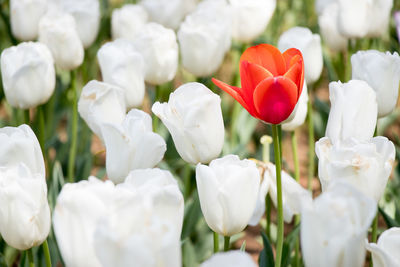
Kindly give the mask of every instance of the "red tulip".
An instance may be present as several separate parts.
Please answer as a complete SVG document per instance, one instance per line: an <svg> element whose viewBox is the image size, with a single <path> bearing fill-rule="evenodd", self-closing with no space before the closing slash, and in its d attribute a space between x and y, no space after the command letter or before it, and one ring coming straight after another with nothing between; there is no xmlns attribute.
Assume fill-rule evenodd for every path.
<svg viewBox="0 0 400 267"><path fill-rule="evenodd" d="M304 80L304 67L303 58L301 52L294 48L286 50L283 54L274 46L267 44L262 44L248 48L243 54L240 59L240 66L241 88L226 84L216 79L212 79L215 84L233 97L254 117L271 124L279 124L288 118L294 109L298 101L301 94Z"/></svg>

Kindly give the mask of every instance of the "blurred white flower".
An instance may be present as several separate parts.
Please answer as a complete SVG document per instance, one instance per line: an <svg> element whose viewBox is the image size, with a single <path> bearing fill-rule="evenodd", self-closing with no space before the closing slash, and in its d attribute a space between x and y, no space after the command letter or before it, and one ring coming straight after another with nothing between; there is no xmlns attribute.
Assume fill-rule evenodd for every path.
<svg viewBox="0 0 400 267"><path fill-rule="evenodd" d="M78 33L84 47L87 48L94 42L97 36L99 30L100 22L100 5L99 0L55 0L55 2L62 11L69 13L75 18Z"/></svg>
<svg viewBox="0 0 400 267"><path fill-rule="evenodd" d="M361 141L366 141L373 137L376 125L378 110L376 100L376 95L374 91L365 81L357 80L350 80L348 83L334 82L329 83L329 95L331 103L331 108L327 124L326 135L334 145L351 138Z"/></svg>
<svg viewBox="0 0 400 267"><path fill-rule="evenodd" d="M80 115L88 125L91 130L104 142L104 138L101 129L101 125L105 123L111 123L120 124L125 120L126 111L124 95L124 91L120 88L116 86L102 82L93 80L83 87L78 104L78 110Z"/></svg>
<svg viewBox="0 0 400 267"><path fill-rule="evenodd" d="M374 19L371 18L378 15L375 13L370 14L373 1L367 0L354 0L350 1L346 0L337 0L339 6L338 19L338 28L340 33L344 36L348 38L360 38L365 37L369 30L370 26L370 21Z"/></svg>
<svg viewBox="0 0 400 267"><path fill-rule="evenodd" d="M228 155L224 157L214 160L207 166L199 163L196 168L196 178L199 197L202 212L209 227L216 233L226 236L231 236L240 232L244 229L249 222L256 205L260 184L260 174L254 162L249 160L240 160L238 156L234 155Z"/></svg>
<svg viewBox="0 0 400 267"><path fill-rule="evenodd" d="M374 267L395 267L400 266L400 256L398 252L400 249L400 228L394 227L383 232L380 236L378 240L377 244L373 243L367 243L366 246L367 250L371 252L372 256L373 264Z"/></svg>
<svg viewBox="0 0 400 267"><path fill-rule="evenodd" d="M47 46L41 43L26 42L3 50L1 54L1 71L5 96L10 105L17 108L27 109L32 108L47 102L53 93L55 88L55 76L54 62L50 51Z"/></svg>
<svg viewBox="0 0 400 267"><path fill-rule="evenodd" d="M374 0L376 1L372 1L372 7L371 5L370 15L368 18L370 25L369 30L367 34L367 37L381 37L388 31L390 18L391 16L391 10L393 6L393 0Z"/></svg>
<svg viewBox="0 0 400 267"><path fill-rule="evenodd" d="M124 183L117 186L118 195L110 212L99 221L95 232L94 245L98 257L103 266L116 267L120 266L155 267L162 266L181 267L181 259L180 237L183 218L183 198L176 181L169 172L158 169L133 170ZM132 194L126 194L128 190Z"/></svg>
<svg viewBox="0 0 400 267"><path fill-rule="evenodd" d="M109 179L116 183L120 183L124 181L131 170L138 169L151 168L158 164L162 159L166 150L166 143L162 137L152 131L152 121L150 115L140 110L132 109L127 115L122 124L108 123L103 123L101 129L106 149L106 168Z"/></svg>
<svg viewBox="0 0 400 267"><path fill-rule="evenodd" d="M43 43L50 49L56 65L60 68L66 70L71 70L76 68L83 63L84 55L84 50L77 31L74 18L70 14L53 11L48 13L40 20L39 27L39 42Z"/></svg>
<svg viewBox="0 0 400 267"><path fill-rule="evenodd" d="M365 260L365 252L364 241L367 236L368 229L376 214L377 206L374 200L366 196L347 183L335 182L330 186L328 190L314 200L312 204L303 208L301 214L301 247L306 267L362 267Z"/></svg>
<svg viewBox="0 0 400 267"><path fill-rule="evenodd" d="M256 38L264 32L274 12L276 5L276 0L228 0L229 3L232 10L232 18L233 22L232 27L232 34L233 38L239 41L246 42L250 42Z"/></svg>
<svg viewBox="0 0 400 267"><path fill-rule="evenodd" d="M114 40L116 41L105 43L98 51L97 55L102 75L105 82L116 85L123 89L125 93L125 100L126 108L129 109L140 106L143 101L145 90L145 83L144 78L145 64L142 55L138 52L130 41L121 39Z"/></svg>
<svg viewBox="0 0 400 267"><path fill-rule="evenodd" d="M339 145L333 145L329 139L325 137L316 142L316 153L319 160L318 168L318 172L322 188L322 192L326 190L332 181L340 179L350 183L366 195L374 199L377 203L382 196L393 167L395 156L395 149L394 144L385 137L374 137L369 141L361 142L351 139Z"/></svg>
<svg viewBox="0 0 400 267"><path fill-rule="evenodd" d="M142 0L138 3L145 7L149 15L150 20L163 25L164 26L175 30L178 29L181 22L186 14L185 2L189 0L171 0L167 1L163 0Z"/></svg>
<svg viewBox="0 0 400 267"><path fill-rule="evenodd" d="M222 149L224 141L224 126L223 122L220 97L214 93L202 84L198 83L188 83L179 87L170 95L168 103L162 103L156 102L152 108L153 113L160 118L171 134L177 150L179 154L186 162L194 164L201 163L207 163L218 157Z"/></svg>
<svg viewBox="0 0 400 267"><path fill-rule="evenodd" d="M208 76L214 73L221 65L226 54L230 48L231 44L231 16L229 8L225 1L209 0L200 3L194 12L188 15L178 31L178 36L183 67L196 76L201 77Z"/></svg>
<svg viewBox="0 0 400 267"><path fill-rule="evenodd" d="M320 32L324 41L328 47L334 51L343 51L347 50L348 39L339 32L337 20L338 20L339 6L337 2L333 1L319 14L318 19L318 23L320 28Z"/></svg>
<svg viewBox="0 0 400 267"><path fill-rule="evenodd" d="M0 232L2 237L6 242L9 245L20 250L25 250L41 244L47 237L49 233L51 224L50 211L47 199L47 187L46 183L44 162L39 143L35 135L29 126L25 125L17 127L6 127L0 129L0 143L2 144L0 150L0 200L2 204L0 207Z"/></svg>
<svg viewBox="0 0 400 267"><path fill-rule="evenodd" d="M305 205L309 205L312 200L311 192L305 189L298 183L289 174L282 170L281 176L282 180L282 191L283 211L284 221L288 223L292 222L293 215L300 214L301 208ZM265 210L265 200L267 193L269 194L275 207L277 207L277 197L276 174L275 164L270 163L265 164L265 169L258 195L257 204L249 224L254 226L257 225L264 214Z"/></svg>
<svg viewBox="0 0 400 267"><path fill-rule="evenodd" d="M156 85L171 81L176 75L178 64L178 45L176 39L175 31L166 28L159 24L155 23L149 23L142 27L141 31L137 34L134 43L135 47L143 56L145 64L145 78L146 82Z"/></svg>
<svg viewBox="0 0 400 267"><path fill-rule="evenodd" d="M299 99L294 110L293 109L293 114L288 117L293 119L283 122L282 125L282 129L286 131L293 131L304 123L307 115L308 105L308 93L307 84L305 80L304 83L302 91Z"/></svg>
<svg viewBox="0 0 400 267"><path fill-rule="evenodd" d="M42 16L46 13L48 2L47 0L10 0L10 21L12 34L18 39L24 41L31 41L36 39L38 35L38 28L39 22Z"/></svg>
<svg viewBox="0 0 400 267"><path fill-rule="evenodd" d="M141 29L148 21L148 15L145 9L141 5L129 4L125 4L120 8L114 9L112 13L111 25L112 35L113 39L123 38L131 41L135 41L134 40L137 34Z"/></svg>
<svg viewBox="0 0 400 267"><path fill-rule="evenodd" d="M215 254L209 259L200 265L200 267L255 267L257 266L250 255L245 252L243 252L239 250L233 250L235 251L223 252L222 252Z"/></svg>
<svg viewBox="0 0 400 267"><path fill-rule="evenodd" d="M53 227L59 249L66 266L83 267L100 267L101 265L95 253L93 244L95 230L99 219L108 214L115 194L115 187L111 181L101 181L94 177L89 177L88 181L81 181L78 183L68 184L64 185L58 197L53 216Z"/></svg>
<svg viewBox="0 0 400 267"><path fill-rule="evenodd" d="M400 80L400 57L396 51L393 55L389 52L384 53L374 50L370 50L366 51L359 51L351 57L352 69L352 78L366 81L375 91L378 105L378 116L383 117L391 113L395 107L398 99Z"/></svg>
<svg viewBox="0 0 400 267"><path fill-rule="evenodd" d="M278 41L278 48L283 52L290 48L296 48L300 50L303 56L304 61L305 73L305 79L308 84L312 84L319 79L322 71L323 65L323 59L321 43L320 36L317 34L313 34L308 28L302 27L293 27L285 32L281 35Z"/></svg>

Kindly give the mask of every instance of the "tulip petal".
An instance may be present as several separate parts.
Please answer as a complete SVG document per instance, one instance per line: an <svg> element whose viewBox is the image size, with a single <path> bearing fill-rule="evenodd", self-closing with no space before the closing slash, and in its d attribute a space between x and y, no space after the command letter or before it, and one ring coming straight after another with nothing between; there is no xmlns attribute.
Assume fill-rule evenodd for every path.
<svg viewBox="0 0 400 267"><path fill-rule="evenodd" d="M304 63L303 58L301 53L298 49L294 48L290 48L283 53L283 57L286 63L286 68L287 70L284 76L287 77L293 81L298 87L298 97L300 97L302 90L304 82Z"/></svg>
<svg viewBox="0 0 400 267"><path fill-rule="evenodd" d="M245 102L245 98L243 94L243 90L241 88L229 85L221 81L214 78L212 78L212 82L218 87L223 90L230 95L237 101L253 116L255 116L253 110L254 109L250 109L248 104Z"/></svg>
<svg viewBox="0 0 400 267"><path fill-rule="evenodd" d="M256 88L254 92L254 104L256 109L259 114L259 119L272 124L278 124L287 119L293 110L297 102L298 96L296 83L285 77L281 76L280 77L270 78L266 79L259 84Z"/></svg>
<svg viewBox="0 0 400 267"><path fill-rule="evenodd" d="M273 76L278 76L284 74L286 70L286 66L285 61L280 51L275 47L271 45L267 44L259 44L261 45L254 46L247 49L242 55L240 59L240 66L243 61L247 61L261 66L268 70Z"/></svg>

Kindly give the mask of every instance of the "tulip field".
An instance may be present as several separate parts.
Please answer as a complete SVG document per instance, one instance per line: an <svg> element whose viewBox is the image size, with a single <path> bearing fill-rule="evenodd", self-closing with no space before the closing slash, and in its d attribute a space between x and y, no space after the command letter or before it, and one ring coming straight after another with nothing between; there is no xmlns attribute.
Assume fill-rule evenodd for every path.
<svg viewBox="0 0 400 267"><path fill-rule="evenodd" d="M220 267L400 267L400 0L0 0L0 267Z"/></svg>

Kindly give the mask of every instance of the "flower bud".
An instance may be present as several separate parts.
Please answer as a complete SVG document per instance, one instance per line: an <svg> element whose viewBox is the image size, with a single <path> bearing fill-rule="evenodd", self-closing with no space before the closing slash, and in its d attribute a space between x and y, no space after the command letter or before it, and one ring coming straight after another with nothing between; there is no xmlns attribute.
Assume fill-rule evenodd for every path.
<svg viewBox="0 0 400 267"><path fill-rule="evenodd" d="M400 249L400 227L392 227L382 233L379 237L377 244L373 243L367 243L366 246L367 250L371 252L372 256L373 266L376 267L395 267L400 265L400 255L397 253Z"/></svg>
<svg viewBox="0 0 400 267"><path fill-rule="evenodd" d="M305 266L310 267L318 267L322 266L331 267L362 267L365 260L365 252L364 241L367 236L368 230L376 214L377 206L374 200L366 196L347 183L336 182L330 186L328 190L314 200L314 202L308 207L304 207L301 214L301 234L300 232L301 246Z"/></svg>
<svg viewBox="0 0 400 267"><path fill-rule="evenodd" d="M351 139L340 145L333 145L329 139L325 137L316 142L316 153L319 160L318 169L319 177L321 182L322 192L326 190L331 182L335 180L344 180L350 183L366 195L372 198L378 203L383 194L389 177L392 171L395 157L395 149L394 144L385 137L378 136L369 141L361 142Z"/></svg>
<svg viewBox="0 0 400 267"><path fill-rule="evenodd" d="M214 93L202 84L198 83L188 83L181 86L172 93L170 95L168 103L162 103L156 102L152 108L153 113L160 118L171 134L177 150L179 154L186 162L194 164L201 163L207 163L219 156L223 146L224 140L224 127L220 102L220 97Z"/></svg>
<svg viewBox="0 0 400 267"><path fill-rule="evenodd" d="M120 124L125 120L126 110L123 90L116 86L109 84L93 80L83 87L78 104L78 110L80 115L88 125L91 130L104 142L104 138L101 129L101 125L105 123L113 123Z"/></svg>
<svg viewBox="0 0 400 267"><path fill-rule="evenodd" d="M98 51L97 55L104 82L119 86L125 93L125 102L127 109L140 106L143 101L145 91L144 72L145 70L143 58L141 54L135 50L135 48L131 42L123 39L120 39L104 44Z"/></svg>
<svg viewBox="0 0 400 267"><path fill-rule="evenodd" d="M178 31L178 36L180 47L183 67L196 76L201 77L209 76L218 70L223 61L225 54L230 49L231 43L231 18L229 8L225 1L208 0L201 3L194 12L188 15Z"/></svg>
<svg viewBox="0 0 400 267"><path fill-rule="evenodd" d="M141 5L127 4L120 8L114 9L112 13L111 25L112 35L113 39L115 40L119 38L127 39L131 41L135 40L136 35L147 22L148 20L148 15L145 9Z"/></svg>
<svg viewBox="0 0 400 267"><path fill-rule="evenodd" d="M104 123L101 128L106 148L106 168L109 179L116 183L120 183L124 181L131 170L138 169L151 168L158 164L162 159L166 150L166 143L162 137L152 131L152 121L150 115L140 110L132 109L127 115L122 124Z"/></svg>
<svg viewBox="0 0 400 267"><path fill-rule="evenodd" d="M200 265L200 267L255 267L257 266L254 262L251 256L245 252L238 250L234 250L236 251L222 252L215 254L209 259Z"/></svg>
<svg viewBox="0 0 400 267"><path fill-rule="evenodd" d="M39 22L42 16L46 13L48 2L47 0L10 0L10 21L12 34L18 39L24 41L32 41L36 39L38 35L38 28Z"/></svg>
<svg viewBox="0 0 400 267"><path fill-rule="evenodd" d="M232 18L233 22L232 29L232 34L233 38L239 41L246 42L250 42L256 38L264 32L274 12L276 5L276 0L229 0L229 3L232 10Z"/></svg>
<svg viewBox="0 0 400 267"><path fill-rule="evenodd" d="M134 43L135 47L143 56L145 63L145 81L155 85L164 83L172 80L176 75L178 64L178 46L175 33L173 30L165 28L161 25L154 23L147 23L137 35Z"/></svg>
<svg viewBox="0 0 400 267"><path fill-rule="evenodd" d="M100 5L99 0L55 0L61 10L65 12L70 13L75 19L76 24L78 33L84 47L84 48L88 48L95 40L97 36L99 30L100 22Z"/></svg>
<svg viewBox="0 0 400 267"><path fill-rule="evenodd" d="M171 0L167 1L161 0L141 0L140 3L143 7L144 6L148 13L151 21L161 24L166 27L175 30L179 28L180 23L186 14L185 13L186 10L184 2L189 0Z"/></svg>
<svg viewBox="0 0 400 267"><path fill-rule="evenodd" d="M278 48L283 52L290 48L296 48L300 50L303 56L304 61L305 73L305 79L308 84L312 84L319 79L322 71L323 65L323 61L321 43L320 36L317 34L313 34L308 28L302 27L293 27L282 34L279 39L278 44Z"/></svg>
<svg viewBox="0 0 400 267"><path fill-rule="evenodd" d="M74 18L70 14L53 11L48 13L40 20L39 27L39 41L47 46L50 50L54 59L56 66L65 70L71 70L76 68L82 64L84 56L84 50L77 31Z"/></svg>
<svg viewBox="0 0 400 267"><path fill-rule="evenodd" d="M377 120L377 112L376 95L372 88L364 81L356 80L352 80L347 83L342 84L341 82L331 82L329 85L329 90L331 105L326 131L326 135L334 145L351 138L361 141L366 141L373 137Z"/></svg>
<svg viewBox="0 0 400 267"><path fill-rule="evenodd" d="M55 88L55 75L54 62L50 50L43 44L39 43L27 42L3 50L1 54L1 71L5 96L9 104L14 107L24 109L32 108L47 102L53 93Z"/></svg>
<svg viewBox="0 0 400 267"><path fill-rule="evenodd" d="M260 174L254 162L249 160L240 160L238 156L234 155L229 155L212 161L209 166L198 164L196 168L196 178L201 209L208 225L214 232L226 236L231 236L240 232L244 229L249 222L256 205L257 197L260 185Z"/></svg>
<svg viewBox="0 0 400 267"><path fill-rule="evenodd" d="M337 0L339 5L338 20L338 28L340 33L344 36L348 38L360 38L365 37L369 30L370 26L371 15L374 16L377 14L370 14L371 10L371 1L367 0L354 0L350 1L346 0Z"/></svg>
<svg viewBox="0 0 400 267"><path fill-rule="evenodd" d="M383 117L391 113L396 106L399 92L400 78L400 58L398 53L390 54L390 52L383 53L375 50L369 50L367 51L359 51L351 57L352 69L352 78L366 81L369 85L375 91L378 105L378 116Z"/></svg>
<svg viewBox="0 0 400 267"><path fill-rule="evenodd" d="M391 10L393 6L393 0L374 0L370 6L370 14L368 18L369 24L369 30L366 37L377 37L375 38L381 37L388 32L391 13Z"/></svg>
<svg viewBox="0 0 400 267"><path fill-rule="evenodd" d="M49 233L51 223L50 214L50 210L47 199L47 187L46 183L44 162L39 143L35 135L29 126L22 125L16 128L12 127L0 128L0 142L2 145L0 149L0 200L2 204L0 207L0 232L2 237L8 245L20 250L25 250L41 244L47 237Z"/></svg>

